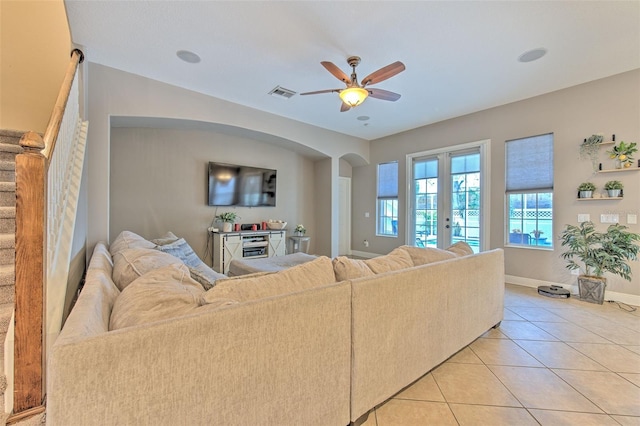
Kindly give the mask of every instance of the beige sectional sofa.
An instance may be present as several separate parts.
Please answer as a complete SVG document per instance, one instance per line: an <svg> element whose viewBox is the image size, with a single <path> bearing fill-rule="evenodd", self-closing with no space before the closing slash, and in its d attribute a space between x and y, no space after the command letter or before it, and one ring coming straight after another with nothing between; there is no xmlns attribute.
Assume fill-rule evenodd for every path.
<svg viewBox="0 0 640 426"><path fill-rule="evenodd" d="M321 257L283 271L228 278L204 273L213 288L201 283L203 272L170 258L154 259L147 242L129 235L126 242L115 240L110 250L101 242L94 250L84 287L51 352L48 367L47 400L47 423L54 425L185 425L344 425L362 420L368 411L403 389L502 320L504 287L503 251L498 249L473 255L462 244L445 251L402 246L385 256L364 261Z"/></svg>

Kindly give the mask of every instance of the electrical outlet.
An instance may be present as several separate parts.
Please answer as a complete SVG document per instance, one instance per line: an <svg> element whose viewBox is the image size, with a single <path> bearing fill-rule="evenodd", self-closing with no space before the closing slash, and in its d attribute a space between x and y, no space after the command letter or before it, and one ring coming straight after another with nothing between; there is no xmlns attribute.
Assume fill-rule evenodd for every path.
<svg viewBox="0 0 640 426"><path fill-rule="evenodd" d="M369 247L369 242L368 240L364 240L363 244L364 244L365 247Z"/></svg>
<svg viewBox="0 0 640 426"><path fill-rule="evenodd" d="M364 215L365 218L369 218L370 217L370 213L369 212L365 212Z"/></svg>
<svg viewBox="0 0 640 426"><path fill-rule="evenodd" d="M638 215L629 213L628 215L627 213L627 224L637 224L637 216Z"/></svg>

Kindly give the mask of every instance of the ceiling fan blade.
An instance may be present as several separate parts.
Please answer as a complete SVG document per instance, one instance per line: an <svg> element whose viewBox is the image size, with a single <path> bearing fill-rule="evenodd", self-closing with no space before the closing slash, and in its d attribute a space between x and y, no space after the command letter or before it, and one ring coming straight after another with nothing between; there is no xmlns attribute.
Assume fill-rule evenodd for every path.
<svg viewBox="0 0 640 426"><path fill-rule="evenodd" d="M334 92L339 93L341 89L327 89L325 90L314 91L310 92L300 93L300 95L309 95L326 93L330 93Z"/></svg>
<svg viewBox="0 0 640 426"><path fill-rule="evenodd" d="M351 107L347 104L344 102L342 102L341 105L340 112L345 112L351 109Z"/></svg>
<svg viewBox="0 0 640 426"><path fill-rule="evenodd" d="M343 82L348 85L351 84L351 79L341 70L336 65L331 62L327 61L322 61L321 63L330 73Z"/></svg>
<svg viewBox="0 0 640 426"><path fill-rule="evenodd" d="M372 88L365 89L369 92L369 96L373 98L380 99L388 101L397 101L401 96L400 94L385 90L382 89Z"/></svg>
<svg viewBox="0 0 640 426"><path fill-rule="evenodd" d="M392 77L401 72L405 70L405 66L401 61L397 61L372 73L363 79L361 83L363 87L369 84L375 84L385 80Z"/></svg>

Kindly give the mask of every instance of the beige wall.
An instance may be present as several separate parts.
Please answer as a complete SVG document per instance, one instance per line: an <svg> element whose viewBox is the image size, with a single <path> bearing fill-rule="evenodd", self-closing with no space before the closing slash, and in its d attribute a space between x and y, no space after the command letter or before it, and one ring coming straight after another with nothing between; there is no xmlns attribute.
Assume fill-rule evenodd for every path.
<svg viewBox="0 0 640 426"><path fill-rule="evenodd" d="M24 131L31 130L44 133L69 61L71 46L66 14L62 0L37 1L17 1L1 0L0 8L0 128Z"/></svg>
<svg viewBox="0 0 640 426"><path fill-rule="evenodd" d="M87 68L89 132L87 165L89 172L87 193L88 201L88 246L90 250L98 240L108 240L113 234L110 230L110 197L113 193L110 188L111 128L112 117L134 119L159 118L209 124L231 130L237 136L265 144L260 150L268 150L277 146L315 160L323 158L330 159L330 172L329 179L320 183L327 186L327 190L316 191L318 183L304 183L305 196L296 198L296 211L287 212L287 217L305 221L304 225L312 229L321 229L315 222L324 206L337 206L338 188L339 158L346 158L352 166L366 164L369 156L369 143L365 140L355 138L232 103L90 62ZM324 246L316 246L316 252L323 254L337 254L338 241L337 208L330 215L330 226L322 228L323 235L329 235L331 242L328 249ZM241 158L249 153L233 144L224 148L230 157ZM208 225L206 221L201 226Z"/></svg>
<svg viewBox="0 0 640 426"><path fill-rule="evenodd" d="M298 223L304 223L310 235L318 234L315 228L315 211L311 206L313 202L314 162L292 151L276 147L254 140L222 134L213 131L139 128L111 128L110 183L110 238L111 242L122 230L130 230L148 238L156 238L169 231L184 238L202 259L210 263L210 255L205 257L208 227L216 215L226 211L235 211L240 217L239 223L258 223L271 219L287 220L289 232ZM207 184L207 166L210 161L277 169L277 192L276 207L213 207L206 204Z"/></svg>
<svg viewBox="0 0 640 426"><path fill-rule="evenodd" d="M490 248L504 247L504 155L504 145L506 140L553 132L555 157L554 172L555 183L554 194L554 237L558 235L567 223L577 223L577 213L590 213L592 220L597 220L601 214L609 211L620 212L622 223L626 225L626 212L640 213L640 172L592 175L590 161L579 159L579 144L593 133L601 133L609 137L615 133L617 140L640 142L640 69L608 78L416 129L374 141L371 145L369 166L353 167L353 222L352 243L353 249L375 253L387 253L393 248L404 243L406 210L405 165L407 154L486 139L491 139L491 189ZM552 251L515 248L505 248L506 274L529 279L572 284L576 278L570 276L560 256L562 249L556 239L556 248ZM399 166L399 203L400 209L399 238L375 237L375 200L376 164L397 159ZM625 199L620 201L576 202L576 189L579 183L590 179L600 187L609 179L621 179L625 185ZM632 262L634 277L631 283L616 277L610 277L608 290L635 295L640 295L640 262ZM368 250L361 244L366 238L372 243ZM633 231L640 232L640 225L630 225ZM364 212L371 212L371 219L364 218Z"/></svg>

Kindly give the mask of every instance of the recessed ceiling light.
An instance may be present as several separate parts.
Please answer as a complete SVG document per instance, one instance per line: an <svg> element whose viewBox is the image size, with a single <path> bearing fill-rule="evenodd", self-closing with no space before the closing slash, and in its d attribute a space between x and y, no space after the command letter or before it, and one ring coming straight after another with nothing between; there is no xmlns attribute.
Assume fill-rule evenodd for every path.
<svg viewBox="0 0 640 426"><path fill-rule="evenodd" d="M357 120L364 121L366 121L370 119L370 117L368 116L359 116L358 115Z"/></svg>
<svg viewBox="0 0 640 426"><path fill-rule="evenodd" d="M184 50L180 50L176 52L176 54L180 59L188 63L198 63L202 60L201 59L198 55L190 51Z"/></svg>
<svg viewBox="0 0 640 426"><path fill-rule="evenodd" d="M537 48L528 51L524 53L518 57L518 61L525 63L534 61L539 59L544 56L547 52L547 50L543 48Z"/></svg>

